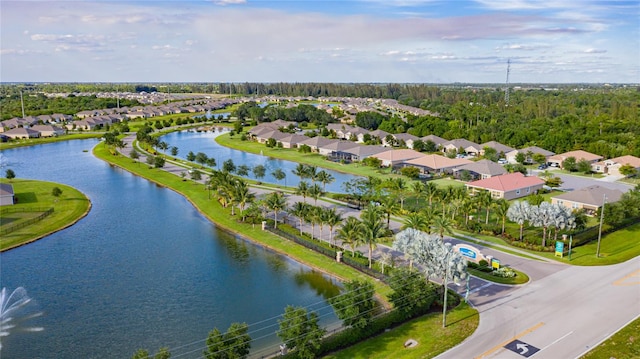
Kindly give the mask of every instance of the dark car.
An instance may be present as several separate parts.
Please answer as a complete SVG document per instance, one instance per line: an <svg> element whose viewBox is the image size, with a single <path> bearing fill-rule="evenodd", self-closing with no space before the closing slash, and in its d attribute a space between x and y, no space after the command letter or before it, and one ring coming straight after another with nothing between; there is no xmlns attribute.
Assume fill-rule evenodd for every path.
<svg viewBox="0 0 640 359"><path fill-rule="evenodd" d="M538 166L538 169L541 170L548 168L548 165L546 164L542 164Z"/></svg>

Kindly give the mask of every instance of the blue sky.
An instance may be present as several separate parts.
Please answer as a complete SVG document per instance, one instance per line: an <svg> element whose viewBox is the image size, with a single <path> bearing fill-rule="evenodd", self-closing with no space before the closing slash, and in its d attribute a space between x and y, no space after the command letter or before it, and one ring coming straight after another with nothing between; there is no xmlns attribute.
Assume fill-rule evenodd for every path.
<svg viewBox="0 0 640 359"><path fill-rule="evenodd" d="M96 1L73 0L69 1L0 0L0 81L7 82L321 82L505 83L507 60L511 61L510 83L640 83L640 1L541 0L352 0L336 1L300 0Z"/></svg>

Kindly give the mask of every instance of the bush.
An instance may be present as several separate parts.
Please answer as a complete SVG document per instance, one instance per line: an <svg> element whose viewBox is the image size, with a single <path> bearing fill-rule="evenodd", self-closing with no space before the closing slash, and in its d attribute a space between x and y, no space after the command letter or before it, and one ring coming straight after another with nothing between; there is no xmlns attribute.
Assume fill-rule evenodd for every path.
<svg viewBox="0 0 640 359"><path fill-rule="evenodd" d="M512 278L516 276L516 272L511 269L511 268L506 267L502 267L492 272L492 275L499 277L506 278Z"/></svg>

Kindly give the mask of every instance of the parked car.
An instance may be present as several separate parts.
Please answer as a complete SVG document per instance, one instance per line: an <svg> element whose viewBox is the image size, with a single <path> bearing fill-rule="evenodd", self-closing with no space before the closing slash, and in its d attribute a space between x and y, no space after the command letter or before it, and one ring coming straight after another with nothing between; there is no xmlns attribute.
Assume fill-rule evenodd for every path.
<svg viewBox="0 0 640 359"><path fill-rule="evenodd" d="M500 164L506 164L508 163L506 159L504 158L500 158L497 162Z"/></svg>
<svg viewBox="0 0 640 359"><path fill-rule="evenodd" d="M548 166L547 164L540 164L538 167L539 170L543 170L549 167Z"/></svg>

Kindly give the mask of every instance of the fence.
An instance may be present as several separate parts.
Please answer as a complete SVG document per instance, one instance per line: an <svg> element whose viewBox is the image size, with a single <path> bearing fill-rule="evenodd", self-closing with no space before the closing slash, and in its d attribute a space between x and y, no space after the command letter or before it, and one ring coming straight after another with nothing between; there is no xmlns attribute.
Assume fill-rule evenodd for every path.
<svg viewBox="0 0 640 359"><path fill-rule="evenodd" d="M43 212L36 217L28 219L16 224L0 229L0 234L5 235L12 232L30 225L34 223L38 222L50 215L54 212L54 208L7 208L0 211L2 215L10 213L29 212Z"/></svg>

